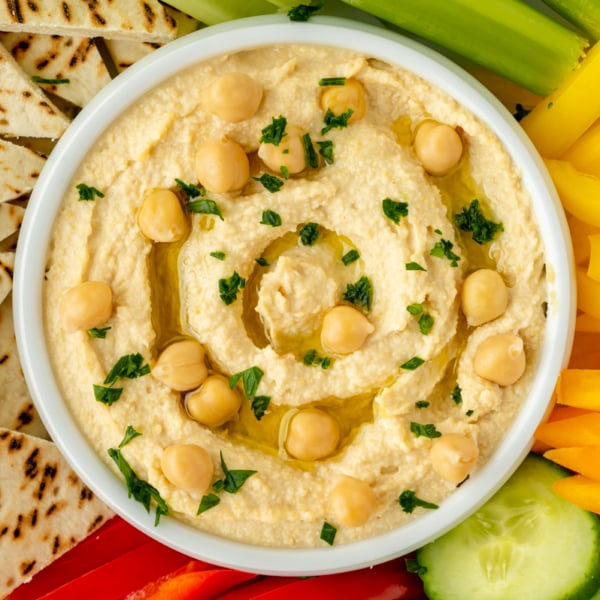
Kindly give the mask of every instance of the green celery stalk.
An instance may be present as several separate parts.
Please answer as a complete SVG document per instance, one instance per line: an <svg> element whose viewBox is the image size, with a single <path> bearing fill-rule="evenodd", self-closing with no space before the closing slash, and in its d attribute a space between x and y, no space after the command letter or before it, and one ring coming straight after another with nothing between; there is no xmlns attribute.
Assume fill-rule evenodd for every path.
<svg viewBox="0 0 600 600"><path fill-rule="evenodd" d="M458 54L507 78L536 94L544 96L553 91L576 66L589 43L586 39L519 0L402 0L393 2L389 0L343 0L348 4L377 16L405 30Z"/></svg>
<svg viewBox="0 0 600 600"><path fill-rule="evenodd" d="M175 8L191 16L207 25L211 25L235 19L276 12L275 6L270 2L265 0L167 0L166 3Z"/></svg>
<svg viewBox="0 0 600 600"><path fill-rule="evenodd" d="M597 41L600 39L600 2L597 0L543 0L545 4L549 6L564 18L576 26L592 40Z"/></svg>

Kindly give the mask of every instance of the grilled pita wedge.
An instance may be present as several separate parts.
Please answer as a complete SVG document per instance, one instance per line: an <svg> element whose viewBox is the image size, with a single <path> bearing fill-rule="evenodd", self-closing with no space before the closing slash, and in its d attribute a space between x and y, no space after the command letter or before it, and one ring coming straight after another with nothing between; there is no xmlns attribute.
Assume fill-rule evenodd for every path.
<svg viewBox="0 0 600 600"><path fill-rule="evenodd" d="M12 289L13 276L15 257L15 252L0 252L0 304L4 301Z"/></svg>
<svg viewBox="0 0 600 600"><path fill-rule="evenodd" d="M0 598L4 598L14 589L93 532L114 514L90 491L70 468L53 443L7 429L0 429L0 557Z"/></svg>
<svg viewBox="0 0 600 600"><path fill-rule="evenodd" d="M24 32L87 37L99 37L164 43L174 39L176 32L175 23L167 14L163 6L156 0L95 0L91 1L77 0L0 0L0 30L12 32Z"/></svg>
<svg viewBox="0 0 600 600"><path fill-rule="evenodd" d="M0 33L0 42L5 46L27 75L47 81L38 81L43 90L65 99L79 107L83 106L109 82L111 78L94 42L89 38L23 33Z"/></svg>
<svg viewBox="0 0 600 600"><path fill-rule="evenodd" d="M0 204L0 242L18 231L24 216L25 211L24 207L8 203Z"/></svg>
<svg viewBox="0 0 600 600"><path fill-rule="evenodd" d="M0 139L0 203L18 198L31 191L46 160L43 156L25 147ZM2 235L5 229L4 217L0 217L0 241L9 234Z"/></svg>
<svg viewBox="0 0 600 600"><path fill-rule="evenodd" d="M60 137L70 122L32 81L18 65L9 52L0 43L0 133L16 136L23 136L49 138L56 138Z"/></svg>

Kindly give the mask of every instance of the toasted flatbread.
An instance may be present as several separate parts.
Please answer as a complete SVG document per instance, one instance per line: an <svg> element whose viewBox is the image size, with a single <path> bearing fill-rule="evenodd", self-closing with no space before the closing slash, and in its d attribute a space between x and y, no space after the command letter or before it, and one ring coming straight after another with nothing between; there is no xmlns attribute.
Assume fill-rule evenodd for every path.
<svg viewBox="0 0 600 600"><path fill-rule="evenodd" d="M90 38L24 33L0 33L0 41L8 50L25 72L30 76L61 83L48 83L38 82L43 90L65 99L79 107L83 106L109 82L111 78L94 42Z"/></svg>
<svg viewBox="0 0 600 600"><path fill-rule="evenodd" d="M158 0L95 0L91 1L77 0L0 0L0 31L25 32L58 35L71 35L85 37L103 37L109 39L128 39L164 43L174 39L176 32L175 23Z"/></svg>
<svg viewBox="0 0 600 600"><path fill-rule="evenodd" d="M46 160L43 156L25 147L10 142L6 140L0 140L0 203L10 200L14 200L31 191ZM0 218L0 232L4 230L3 218ZM5 238L4 237L0 234L0 240Z"/></svg>
<svg viewBox="0 0 600 600"><path fill-rule="evenodd" d="M32 578L35 574L86 537L114 515L112 511L98 499L70 468L53 443L7 429L0 429L0 557L0 598L6 597L13 589Z"/></svg>
<svg viewBox="0 0 600 600"><path fill-rule="evenodd" d="M19 66L5 47L0 44L0 133L16 136L43 137L56 138L60 137L68 125L69 121Z"/></svg>
<svg viewBox="0 0 600 600"><path fill-rule="evenodd" d="M0 252L0 304L5 300L12 289L15 256L15 252Z"/></svg>
<svg viewBox="0 0 600 600"><path fill-rule="evenodd" d="M8 203L0 204L0 242L19 230L25 211L24 207Z"/></svg>

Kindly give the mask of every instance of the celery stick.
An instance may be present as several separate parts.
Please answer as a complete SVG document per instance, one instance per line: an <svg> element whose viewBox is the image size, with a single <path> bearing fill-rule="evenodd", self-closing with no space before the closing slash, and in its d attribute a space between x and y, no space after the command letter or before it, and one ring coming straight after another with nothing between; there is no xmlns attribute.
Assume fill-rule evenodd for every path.
<svg viewBox="0 0 600 600"><path fill-rule="evenodd" d="M277 9L272 3L265 0L167 0L166 3L191 16L205 24L210 25L235 19L264 14L274 13Z"/></svg>
<svg viewBox="0 0 600 600"><path fill-rule="evenodd" d="M405 30L437 44L497 73L539 95L548 95L578 63L588 44L586 39L518 0L403 0L396 2L386 0L343 0L347 3L381 18Z"/></svg>
<svg viewBox="0 0 600 600"><path fill-rule="evenodd" d="M581 29L591 39L597 42L600 38L600 3L596 0L542 0L549 6L564 18Z"/></svg>

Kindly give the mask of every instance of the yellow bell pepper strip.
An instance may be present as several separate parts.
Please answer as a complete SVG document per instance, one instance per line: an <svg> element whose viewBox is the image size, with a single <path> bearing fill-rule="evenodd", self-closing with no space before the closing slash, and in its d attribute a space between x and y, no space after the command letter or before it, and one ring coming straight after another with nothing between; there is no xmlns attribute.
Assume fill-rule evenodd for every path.
<svg viewBox="0 0 600 600"><path fill-rule="evenodd" d="M577 140L561 158L570 162L577 169L583 172L595 175L600 177L600 120L598 120Z"/></svg>
<svg viewBox="0 0 600 600"><path fill-rule="evenodd" d="M558 404L594 411L600 411L600 369L566 369L561 372L556 389Z"/></svg>
<svg viewBox="0 0 600 600"><path fill-rule="evenodd" d="M584 409L562 405L554 405L545 422L553 422L589 413L590 411ZM553 447L535 438L531 451L537 454L542 454L551 449Z"/></svg>
<svg viewBox="0 0 600 600"><path fill-rule="evenodd" d="M590 256L587 274L590 278L600 283L600 234L593 234L588 237L590 245Z"/></svg>
<svg viewBox="0 0 600 600"><path fill-rule="evenodd" d="M554 492L563 498L585 509L595 513L600 514L600 482L591 479L582 475L575 475L555 481L552 485Z"/></svg>
<svg viewBox="0 0 600 600"><path fill-rule="evenodd" d="M581 313L576 317L575 326L575 330L579 332L600 333L600 319L595 318L585 313Z"/></svg>
<svg viewBox="0 0 600 600"><path fill-rule="evenodd" d="M589 261L591 251L590 246L589 236L600 233L600 228L596 227L579 219L568 213L566 215L572 243L575 263L582 266L587 266Z"/></svg>
<svg viewBox="0 0 600 600"><path fill-rule="evenodd" d="M542 156L549 159L561 157L573 144L600 116L600 95L597 91L600 87L600 44L596 43L584 60L564 80L559 87L522 119L521 124Z"/></svg>
<svg viewBox="0 0 600 600"><path fill-rule="evenodd" d="M590 413L556 421L543 423L539 425L535 433L535 437L549 446L553 448L585 446L600 446L600 413L590 412Z"/></svg>
<svg viewBox="0 0 600 600"><path fill-rule="evenodd" d="M579 309L595 318L600 319L600 282L596 281L588 276L585 268L578 266L576 269L577 303Z"/></svg>
<svg viewBox="0 0 600 600"><path fill-rule="evenodd" d="M596 227L600 227L600 178L580 172L567 161L557 160L546 160L545 163L557 190L564 208L575 217Z"/></svg>
<svg viewBox="0 0 600 600"><path fill-rule="evenodd" d="M549 450L544 453L544 457L566 468L596 481L600 481L600 447L568 447L566 448L558 448Z"/></svg>

